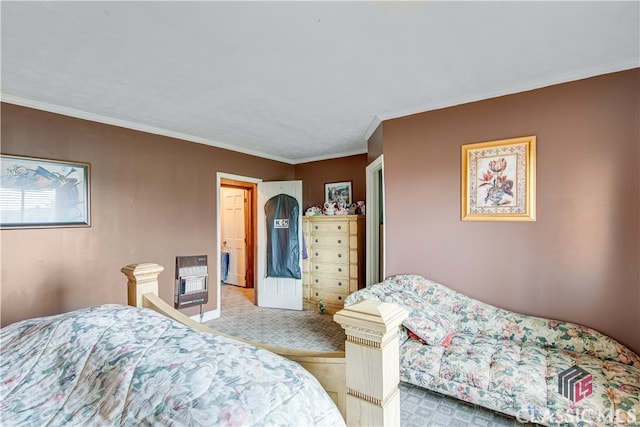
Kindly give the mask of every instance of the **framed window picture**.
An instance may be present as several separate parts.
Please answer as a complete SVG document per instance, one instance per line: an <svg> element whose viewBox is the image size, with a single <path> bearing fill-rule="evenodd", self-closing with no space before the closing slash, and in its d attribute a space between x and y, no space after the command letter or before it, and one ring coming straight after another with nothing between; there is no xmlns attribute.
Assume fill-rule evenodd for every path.
<svg viewBox="0 0 640 427"><path fill-rule="evenodd" d="M42 159L2 154L0 158L0 227L4 229L17 228L72 227L90 227L90 165L86 163Z"/></svg>
<svg viewBox="0 0 640 427"><path fill-rule="evenodd" d="M352 181L347 181L343 182L325 183L325 201L331 203L336 203L341 206L350 206L352 202Z"/></svg>
<svg viewBox="0 0 640 427"><path fill-rule="evenodd" d="M535 136L523 137L462 145L461 172L461 220L466 221L535 221L536 140Z"/></svg>

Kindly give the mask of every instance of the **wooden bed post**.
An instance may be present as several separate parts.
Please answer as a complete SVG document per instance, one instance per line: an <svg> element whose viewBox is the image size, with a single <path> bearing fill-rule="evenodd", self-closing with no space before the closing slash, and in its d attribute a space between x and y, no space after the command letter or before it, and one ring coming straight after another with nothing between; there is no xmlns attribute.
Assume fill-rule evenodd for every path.
<svg viewBox="0 0 640 427"><path fill-rule="evenodd" d="M128 305L149 308L196 330L228 337L268 350L299 363L316 377L337 405L349 426L396 426L400 424L399 365L399 343L398 332L400 324L408 315L405 309L393 304L370 300L360 302L337 312L333 318L346 332L345 352L320 352L274 347L237 338L212 329L193 320L166 303L158 295L158 276L165 268L155 263L130 264L120 270L128 277Z"/></svg>
<svg viewBox="0 0 640 427"><path fill-rule="evenodd" d="M409 314L402 308L393 304L370 300L365 300L337 312L333 319L344 328L347 338L345 346L346 358L346 386L347 426L400 426L399 359L399 341L398 334L399 326Z"/></svg>
<svg viewBox="0 0 640 427"><path fill-rule="evenodd" d="M139 264L130 264L120 270L128 277L128 305L136 307L144 307L142 295L150 293L158 296L158 276L165 268L155 263L141 263Z"/></svg>

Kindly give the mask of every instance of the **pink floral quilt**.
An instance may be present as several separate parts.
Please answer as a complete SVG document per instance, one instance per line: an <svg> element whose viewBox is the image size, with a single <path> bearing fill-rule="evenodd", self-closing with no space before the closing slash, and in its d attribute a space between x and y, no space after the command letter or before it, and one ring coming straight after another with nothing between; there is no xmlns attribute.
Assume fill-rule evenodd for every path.
<svg viewBox="0 0 640 427"><path fill-rule="evenodd" d="M346 307L364 299L374 299L398 304L411 312L404 323L404 337L401 341L400 379L404 381L528 421L546 425L599 426L640 425L640 357L622 344L592 329L572 323L518 314L474 300L437 283L415 275L399 275L388 278L384 282L353 293L345 301Z"/></svg>
<svg viewBox="0 0 640 427"><path fill-rule="evenodd" d="M195 331L149 310L117 305L105 305L50 317L27 320L0 329L0 424L5 426L82 425L107 425L130 426L154 425L192 426L203 425L232 426L271 425L286 426L327 425L336 426L345 425L338 409L314 377L298 364L262 349L222 337Z"/></svg>

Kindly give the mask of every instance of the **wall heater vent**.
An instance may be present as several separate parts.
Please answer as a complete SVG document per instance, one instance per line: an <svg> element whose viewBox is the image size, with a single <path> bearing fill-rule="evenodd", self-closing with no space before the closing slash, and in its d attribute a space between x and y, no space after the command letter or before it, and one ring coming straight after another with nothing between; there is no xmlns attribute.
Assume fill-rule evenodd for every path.
<svg viewBox="0 0 640 427"><path fill-rule="evenodd" d="M208 302L208 278L207 255L201 255L197 256L180 256L176 257L176 272L174 308L183 308L198 305L202 305Z"/></svg>

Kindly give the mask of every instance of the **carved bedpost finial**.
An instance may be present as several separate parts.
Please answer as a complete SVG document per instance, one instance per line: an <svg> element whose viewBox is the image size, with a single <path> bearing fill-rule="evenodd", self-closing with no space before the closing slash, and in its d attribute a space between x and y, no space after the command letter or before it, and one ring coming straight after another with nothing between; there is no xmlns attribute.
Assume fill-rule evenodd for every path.
<svg viewBox="0 0 640 427"><path fill-rule="evenodd" d="M158 296L158 276L165 268L155 263L141 263L139 264L130 264L120 270L128 277L128 305L136 307L143 307L142 294L151 293Z"/></svg>
<svg viewBox="0 0 640 427"><path fill-rule="evenodd" d="M394 304L371 300L366 300L340 310L334 316L334 320L342 326L347 336L346 349L347 426L377 426L400 425L399 364L399 345L398 330L401 323L408 315L406 310Z"/></svg>

